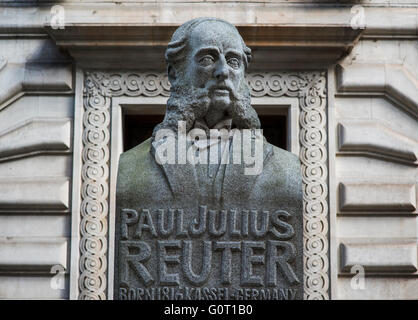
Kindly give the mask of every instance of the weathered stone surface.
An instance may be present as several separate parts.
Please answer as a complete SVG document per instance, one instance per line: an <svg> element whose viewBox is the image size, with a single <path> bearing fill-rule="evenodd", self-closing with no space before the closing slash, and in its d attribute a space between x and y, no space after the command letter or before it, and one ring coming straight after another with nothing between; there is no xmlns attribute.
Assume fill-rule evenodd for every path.
<svg viewBox="0 0 418 320"><path fill-rule="evenodd" d="M245 46L235 27L224 21L206 18L193 20L181 26L174 34L166 52L169 79L172 86L165 119L154 131L153 137L121 155L119 163L117 189L115 276L115 298L122 299L301 299L303 294L302 237L302 183L299 159L294 155L270 144L255 134L249 143L257 150L257 141L264 141L263 148L258 151L263 169L255 174L247 174L248 163L182 164L159 163L159 148L170 139L159 136L159 130L165 129L175 133L176 159L181 155L181 137L180 121L184 121L186 132L199 128L205 133L209 128L240 129L234 132L255 131L261 126L258 117L250 102L250 96L244 78L246 68L251 59L251 50ZM189 149L198 142L186 140L184 147ZM239 149L245 153L245 132ZM237 141L235 134L228 141ZM211 156L214 148L208 147Z"/></svg>
<svg viewBox="0 0 418 320"><path fill-rule="evenodd" d="M392 241L384 243L380 242L356 243L340 243L341 267L341 272L349 272L352 267L358 265L362 266L367 272L406 272L413 273L418 270L417 262L418 264L416 245L414 242L406 242Z"/></svg>

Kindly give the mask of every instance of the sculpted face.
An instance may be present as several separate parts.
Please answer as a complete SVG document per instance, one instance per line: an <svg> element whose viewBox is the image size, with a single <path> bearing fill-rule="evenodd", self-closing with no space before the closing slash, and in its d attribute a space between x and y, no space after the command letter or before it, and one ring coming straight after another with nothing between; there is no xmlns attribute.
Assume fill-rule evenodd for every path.
<svg viewBox="0 0 418 320"><path fill-rule="evenodd" d="M167 69L171 88L164 120L154 128L153 140L157 131L161 129L169 129L176 132L179 121L186 121L186 131L192 130L197 120L205 120L208 127L212 128L222 120L232 119L232 127L240 129L260 129L260 122L256 112L251 105L251 97L249 89L245 81L245 71L251 56L251 50L245 46L241 37L235 27L221 20L215 20L208 18L198 18L185 23L177 29L167 47L166 54Z"/></svg>
<svg viewBox="0 0 418 320"><path fill-rule="evenodd" d="M208 21L200 24L191 32L185 75L190 86L207 90L210 101L209 109L206 119L209 125L213 125L228 113L228 108L232 105L233 96L236 96L242 81L244 81L245 69L245 55L241 38L235 30L225 23L217 21Z"/></svg>

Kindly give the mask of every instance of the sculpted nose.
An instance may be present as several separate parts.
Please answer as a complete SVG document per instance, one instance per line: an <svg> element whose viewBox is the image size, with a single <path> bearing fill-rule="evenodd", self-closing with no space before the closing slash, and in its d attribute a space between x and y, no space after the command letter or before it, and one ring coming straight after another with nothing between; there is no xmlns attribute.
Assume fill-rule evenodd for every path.
<svg viewBox="0 0 418 320"><path fill-rule="evenodd" d="M223 80L227 78L228 76L228 67L225 59L222 57L223 58L219 59L214 73L215 78L219 80Z"/></svg>

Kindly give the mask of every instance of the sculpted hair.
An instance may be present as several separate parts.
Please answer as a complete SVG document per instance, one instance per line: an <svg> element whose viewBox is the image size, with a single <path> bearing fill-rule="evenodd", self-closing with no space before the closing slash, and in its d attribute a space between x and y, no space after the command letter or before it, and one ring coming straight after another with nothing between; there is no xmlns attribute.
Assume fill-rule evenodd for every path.
<svg viewBox="0 0 418 320"><path fill-rule="evenodd" d="M200 24L204 22L211 21L215 21L224 23L236 30L237 34L239 35L238 31L235 26L224 20L215 18L205 17L201 17L189 21L180 26L174 33L167 47L165 54L165 58L167 65L168 69L171 67L178 68L178 64L184 61L185 57L187 56L188 48L189 37L193 30ZM246 46L243 40L240 35L243 51L245 54L245 67L247 68L252 58L251 53L251 49Z"/></svg>

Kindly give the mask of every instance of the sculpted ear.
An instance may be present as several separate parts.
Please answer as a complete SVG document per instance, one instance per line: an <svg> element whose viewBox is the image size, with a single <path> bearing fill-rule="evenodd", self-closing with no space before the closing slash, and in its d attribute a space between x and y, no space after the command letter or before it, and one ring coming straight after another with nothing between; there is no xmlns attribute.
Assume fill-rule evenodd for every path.
<svg viewBox="0 0 418 320"><path fill-rule="evenodd" d="M167 68L168 78L169 80L172 85L175 83L176 79L175 69L170 65L169 64Z"/></svg>

